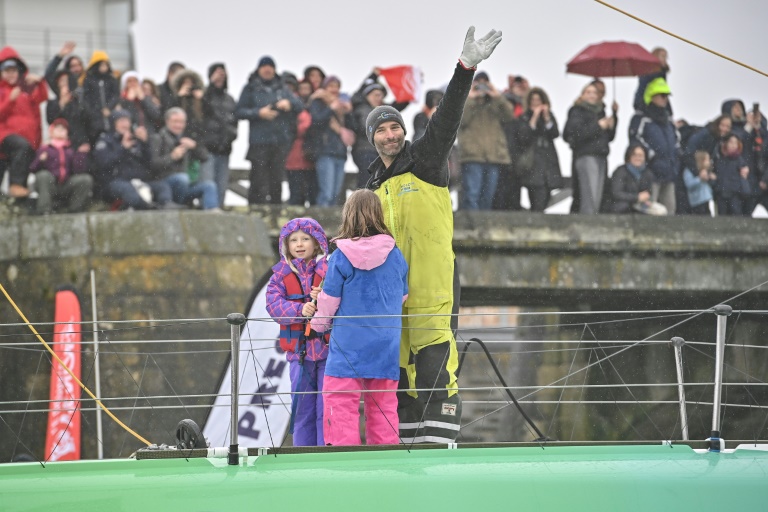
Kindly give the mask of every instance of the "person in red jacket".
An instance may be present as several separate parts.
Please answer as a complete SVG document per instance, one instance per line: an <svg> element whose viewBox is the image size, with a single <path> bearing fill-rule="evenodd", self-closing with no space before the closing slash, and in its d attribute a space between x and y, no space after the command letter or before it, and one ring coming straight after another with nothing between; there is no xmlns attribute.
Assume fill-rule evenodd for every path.
<svg viewBox="0 0 768 512"><path fill-rule="evenodd" d="M47 100L47 86L41 77L27 72L27 66L12 47L6 46L0 52L0 150L4 165L0 175L0 181L7 167L9 171L9 196L17 198L27 197L29 193L26 184L30 164L41 141L41 125L40 104Z"/></svg>

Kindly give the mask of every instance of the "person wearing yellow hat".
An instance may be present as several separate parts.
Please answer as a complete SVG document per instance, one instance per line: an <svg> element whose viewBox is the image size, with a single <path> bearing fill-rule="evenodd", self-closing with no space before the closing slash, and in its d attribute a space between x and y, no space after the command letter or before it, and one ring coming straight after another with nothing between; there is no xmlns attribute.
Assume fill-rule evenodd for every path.
<svg viewBox="0 0 768 512"><path fill-rule="evenodd" d="M678 151L680 144L680 136L668 110L668 97L671 93L671 89L664 78L655 78L647 85L643 95L645 105L636 130L636 141L644 146L648 154L648 166L654 177L651 189L651 201L661 203L667 210L669 215L674 215L676 211L675 182L678 177L679 162Z"/></svg>
<svg viewBox="0 0 768 512"><path fill-rule="evenodd" d="M93 52L89 62L83 83L83 104L85 108L89 140L93 145L100 134L110 129L110 116L120 99L120 89L118 81L113 74L109 57L105 51L97 50Z"/></svg>

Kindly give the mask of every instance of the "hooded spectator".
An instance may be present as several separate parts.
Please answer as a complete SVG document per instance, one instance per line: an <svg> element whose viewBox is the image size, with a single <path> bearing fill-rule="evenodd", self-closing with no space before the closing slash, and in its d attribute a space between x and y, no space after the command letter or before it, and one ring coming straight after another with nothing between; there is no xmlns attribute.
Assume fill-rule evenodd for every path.
<svg viewBox="0 0 768 512"><path fill-rule="evenodd" d="M203 112L204 118L203 141L211 156L206 163L203 173L205 178L213 180L217 185L219 207L223 207L225 194L229 186L229 159L232 149L232 145L237 136L237 120L234 113L236 106L235 100L227 93L228 83L228 77L224 63L214 63L208 69L209 84L205 91L203 98Z"/></svg>
<svg viewBox="0 0 768 512"><path fill-rule="evenodd" d="M303 74L304 80L307 80L312 86L312 90L313 92L322 86L323 81L325 80L326 76L325 72L318 66L314 65L310 65L305 68Z"/></svg>
<svg viewBox="0 0 768 512"><path fill-rule="evenodd" d="M156 132L156 125L161 122L162 116L159 107L153 102L151 97L146 96L141 85L141 78L136 71L126 71L121 76L121 95L118 109L126 110L131 114L131 118L134 128L140 126L146 128L150 136Z"/></svg>
<svg viewBox="0 0 768 512"><path fill-rule="evenodd" d="M29 196L29 191L26 187L30 164L41 141L41 127L40 104L47 100L47 87L42 77L29 73L26 64L12 47L6 46L0 52L0 150L6 157L9 174L9 195L15 199ZM5 171L4 167L0 173L0 182Z"/></svg>
<svg viewBox="0 0 768 512"><path fill-rule="evenodd" d="M753 193L748 179L750 170L743 155L743 144L741 139L733 132L720 144L714 160L714 171L716 178L713 183L718 216L734 215L739 216L750 216L752 211L751 200Z"/></svg>
<svg viewBox="0 0 768 512"><path fill-rule="evenodd" d="M85 109L88 123L88 135L91 142L95 141L100 134L110 129L110 116L120 99L120 86L113 73L107 52L98 50L93 53L86 72L83 84L83 105Z"/></svg>
<svg viewBox="0 0 768 512"><path fill-rule="evenodd" d="M175 97L175 105L183 109L187 115L187 122L185 134L198 142L202 142L203 136L203 105L204 85L201 76L197 73L191 70L185 69L177 73L174 77L171 84Z"/></svg>
<svg viewBox="0 0 768 512"><path fill-rule="evenodd" d="M60 118L53 121L49 126L50 141L38 149L36 156L30 166L30 171L35 173L35 185L38 195L36 206L36 213L43 215L57 211L71 213L85 211L92 196L93 178L87 172L87 166L86 161L88 148L84 151L75 151L70 145L68 134L68 121Z"/></svg>
<svg viewBox="0 0 768 512"><path fill-rule="evenodd" d="M149 170L151 156L147 130L141 127L132 130L130 114L124 110L117 110L111 115L112 129L100 135L93 149L93 158L96 168L95 175L98 187L105 200L121 207L142 210L161 208L178 208L171 200L171 187ZM150 193L148 197L143 196L138 192L146 188Z"/></svg>
<svg viewBox="0 0 768 512"><path fill-rule="evenodd" d="M246 158L251 162L250 185L248 196L249 204L265 203L280 204L285 158L296 135L296 117L304 107L300 99L287 88L277 74L274 60L268 56L264 56L260 60L255 71L251 75L239 98L235 112L237 119L249 120L249 148Z"/></svg>

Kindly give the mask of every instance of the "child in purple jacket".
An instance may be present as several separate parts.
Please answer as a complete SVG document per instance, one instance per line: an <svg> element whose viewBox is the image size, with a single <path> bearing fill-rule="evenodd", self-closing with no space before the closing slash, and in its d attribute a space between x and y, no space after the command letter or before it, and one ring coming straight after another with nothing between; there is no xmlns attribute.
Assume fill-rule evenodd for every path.
<svg viewBox="0 0 768 512"><path fill-rule="evenodd" d="M38 195L36 207L36 213L43 215L51 213L55 210L63 212L83 212L87 207L92 195L93 180L91 175L87 173L87 152L71 149L68 134L68 122L61 117L52 122L49 128L50 139L48 143L40 146L33 161L30 165L30 171L35 174L35 185Z"/></svg>
<svg viewBox="0 0 768 512"><path fill-rule="evenodd" d="M280 262L272 267L273 273L268 285L266 301L268 314L280 325L280 344L289 362L292 393L306 393L292 396L292 420L293 446L324 446L323 421L323 399L322 394L326 360L328 353L327 338L312 331L307 334L309 318L316 312L315 303L327 268L326 257L328 250L327 238L321 226L315 220L307 218L297 218L288 222L281 230L279 241Z"/></svg>

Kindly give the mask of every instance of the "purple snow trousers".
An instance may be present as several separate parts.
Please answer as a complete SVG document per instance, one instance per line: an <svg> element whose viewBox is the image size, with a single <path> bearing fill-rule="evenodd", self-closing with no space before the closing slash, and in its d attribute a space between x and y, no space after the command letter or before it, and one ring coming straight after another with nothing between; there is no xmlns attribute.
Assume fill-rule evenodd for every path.
<svg viewBox="0 0 768 512"><path fill-rule="evenodd" d="M292 395L292 400L298 400L294 421L293 446L324 446L323 421L323 394L313 392L322 392L326 363L325 359L315 361L305 360L302 368L298 360L290 360L290 376L292 393L301 392L307 392L311 394Z"/></svg>

